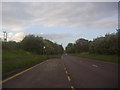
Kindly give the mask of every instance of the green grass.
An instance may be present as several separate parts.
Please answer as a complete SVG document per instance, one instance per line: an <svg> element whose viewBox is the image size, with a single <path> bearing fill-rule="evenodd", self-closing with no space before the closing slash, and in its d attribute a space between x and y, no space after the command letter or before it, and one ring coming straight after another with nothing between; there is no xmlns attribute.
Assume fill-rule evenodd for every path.
<svg viewBox="0 0 120 90"><path fill-rule="evenodd" d="M119 57L116 55L105 55L97 54L93 54L86 52L82 53L70 54L70 55L83 57L84 58L88 58L92 59L105 61L110 62L118 62L118 58L120 58L120 57Z"/></svg>
<svg viewBox="0 0 120 90"><path fill-rule="evenodd" d="M4 50L2 53L2 72L3 78L8 76L12 74L20 71L27 68L39 63L47 59L54 58L60 58L61 55L39 55L28 52L22 50L12 51Z"/></svg>

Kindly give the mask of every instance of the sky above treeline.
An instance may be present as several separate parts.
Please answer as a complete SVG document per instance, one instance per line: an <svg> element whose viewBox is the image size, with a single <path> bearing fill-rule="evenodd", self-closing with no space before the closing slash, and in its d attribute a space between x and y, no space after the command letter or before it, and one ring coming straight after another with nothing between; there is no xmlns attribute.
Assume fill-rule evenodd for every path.
<svg viewBox="0 0 120 90"><path fill-rule="evenodd" d="M2 31L6 31L8 34L8 40L13 40L18 42L22 40L23 39L25 35L32 34L38 35L50 40L59 44L61 44L65 47L68 43L74 43L77 39L82 38L89 39L87 40L92 40L97 37L102 36L103 36L107 33L115 33L117 28L118 28L118 3L116 2L3 2L1 8L2 6ZM3 37L3 33L0 33L0 37Z"/></svg>

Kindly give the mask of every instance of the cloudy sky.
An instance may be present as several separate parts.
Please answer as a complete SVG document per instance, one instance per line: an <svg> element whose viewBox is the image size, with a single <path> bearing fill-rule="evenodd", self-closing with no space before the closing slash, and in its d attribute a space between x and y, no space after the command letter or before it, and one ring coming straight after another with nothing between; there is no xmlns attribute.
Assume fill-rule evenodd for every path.
<svg viewBox="0 0 120 90"><path fill-rule="evenodd" d="M89 40L93 40L95 38L100 36L104 36L107 33L115 33L118 26L117 20L118 22L118 3L116 2L70 2L43 2L3 2L2 5L2 31L7 31L8 35L8 40L10 40L21 41L25 35L31 34L35 34L43 37L63 45L65 47L69 42L73 43L76 40L80 38L84 38ZM0 33L0 37L2 37L4 33Z"/></svg>

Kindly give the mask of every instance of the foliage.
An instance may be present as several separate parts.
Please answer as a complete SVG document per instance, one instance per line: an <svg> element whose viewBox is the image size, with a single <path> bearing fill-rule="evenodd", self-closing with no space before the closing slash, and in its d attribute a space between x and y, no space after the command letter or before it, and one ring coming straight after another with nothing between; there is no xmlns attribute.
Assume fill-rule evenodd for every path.
<svg viewBox="0 0 120 90"><path fill-rule="evenodd" d="M81 38L77 40L75 44L69 43L66 48L66 52L68 53L72 53L83 52L87 52L89 49L89 41L85 39Z"/></svg>
<svg viewBox="0 0 120 90"><path fill-rule="evenodd" d="M62 45L57 44L52 42L52 41L45 39L44 39L41 37L32 35L28 35L26 36L25 36L21 42L10 41L6 42L2 42L2 68L3 78L8 76L9 75L13 74L17 72L19 72L19 71L32 66L45 60L51 58L59 58L57 57L61 58L60 57L63 52L63 48Z"/></svg>
<svg viewBox="0 0 120 90"><path fill-rule="evenodd" d="M2 55L3 55L2 58L2 73L3 77L7 77L7 76L15 73L20 71L24 69L32 66L43 61L47 59L54 58L60 58L61 55L40 55L32 53L22 50L3 50Z"/></svg>
<svg viewBox="0 0 120 90"><path fill-rule="evenodd" d="M117 54L118 46L118 39L116 34L106 34L105 37L100 37L93 40L94 41L90 43L89 48L90 48L90 52L94 53L107 54Z"/></svg>
<svg viewBox="0 0 120 90"><path fill-rule="evenodd" d="M69 43L66 48L66 52L69 53L75 53L88 52L93 53L104 54L108 54L112 55L115 54L113 55L119 54L120 50L118 47L120 43L120 29L118 29L117 33L107 34L103 37L98 37L93 40L94 41L89 41L85 39L81 38L77 40L76 40L75 44L73 44Z"/></svg>
<svg viewBox="0 0 120 90"><path fill-rule="evenodd" d="M66 48L67 53L75 53L76 52L75 45L76 44L69 43Z"/></svg>
<svg viewBox="0 0 120 90"><path fill-rule="evenodd" d="M75 42L77 52L85 52L89 51L89 41L85 39L81 38L77 40L76 43Z"/></svg>
<svg viewBox="0 0 120 90"><path fill-rule="evenodd" d="M120 60L117 58L120 58L119 56L115 55L107 55L99 54L95 54L87 52L81 52L83 53L78 53L72 54L70 55L79 56L85 58L93 59L102 61L113 62L120 62Z"/></svg>
<svg viewBox="0 0 120 90"><path fill-rule="evenodd" d="M58 45L58 44L52 42L52 41L45 39L44 42L45 46L44 51L45 54L62 54L63 53L63 49L62 45Z"/></svg>
<svg viewBox="0 0 120 90"><path fill-rule="evenodd" d="M20 47L20 43L18 43L14 41L10 41L6 42L2 42L2 49L5 50L13 50L21 48Z"/></svg>
<svg viewBox="0 0 120 90"><path fill-rule="evenodd" d="M21 42L22 48L27 51L39 54L42 54L43 53L43 49L44 45L43 38L41 37L37 37L39 36L35 37L34 35L29 35L25 37Z"/></svg>
<svg viewBox="0 0 120 90"><path fill-rule="evenodd" d="M23 50L34 53L39 54L62 54L63 53L63 49L62 45L57 44L52 42L52 41L45 39L44 39L41 37L32 35L29 35L25 36L21 42L10 41L8 42L3 42L2 49L5 50L19 50L17 49Z"/></svg>

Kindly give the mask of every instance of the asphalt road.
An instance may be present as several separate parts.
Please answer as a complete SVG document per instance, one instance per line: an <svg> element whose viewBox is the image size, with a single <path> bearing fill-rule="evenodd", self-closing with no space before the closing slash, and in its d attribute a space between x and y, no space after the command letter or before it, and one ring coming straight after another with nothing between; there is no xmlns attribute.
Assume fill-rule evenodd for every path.
<svg viewBox="0 0 120 90"><path fill-rule="evenodd" d="M74 56L63 55L62 58L63 62L64 62L66 67L67 67L69 73L70 73L73 85L77 88L117 88L118 86L118 64L116 63L105 62L97 60L87 59L82 58Z"/></svg>
<svg viewBox="0 0 120 90"><path fill-rule="evenodd" d="M86 59L74 56L64 55L62 55L61 59L51 59L49 60L44 63L40 64L36 67L31 70L28 71L19 76L16 77L2 84L3 88L69 88L72 86L74 86L76 88L117 88L118 86L118 67L117 63L113 63L100 61L96 60ZM70 76L70 80L68 79L68 75ZM67 70L67 74L66 72Z"/></svg>

